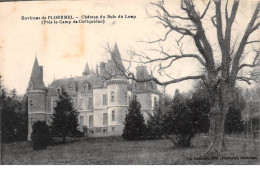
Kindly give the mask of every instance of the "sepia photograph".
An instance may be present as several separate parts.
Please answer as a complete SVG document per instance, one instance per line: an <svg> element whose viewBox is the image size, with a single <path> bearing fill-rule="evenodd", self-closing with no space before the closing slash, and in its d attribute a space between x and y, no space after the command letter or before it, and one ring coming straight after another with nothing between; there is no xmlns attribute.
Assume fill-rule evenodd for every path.
<svg viewBox="0 0 260 171"><path fill-rule="evenodd" d="M109 0L19 1L5 0L0 2L0 159L0 165L260 165L260 10L260 0Z"/></svg>

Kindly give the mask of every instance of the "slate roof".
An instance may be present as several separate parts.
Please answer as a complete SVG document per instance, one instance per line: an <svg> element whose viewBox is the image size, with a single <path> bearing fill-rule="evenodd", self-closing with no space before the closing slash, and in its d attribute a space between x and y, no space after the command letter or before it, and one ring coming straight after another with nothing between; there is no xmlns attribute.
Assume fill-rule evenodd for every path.
<svg viewBox="0 0 260 171"><path fill-rule="evenodd" d="M36 56L33 67L31 74L30 80L29 82L28 89L32 87L34 89L45 89L45 86L43 80L43 67L41 66L39 66L38 61Z"/></svg>
<svg viewBox="0 0 260 171"><path fill-rule="evenodd" d="M49 88L53 88L58 89L59 87L64 89L67 90L71 87L77 91L83 89L83 87L87 84L90 88L90 89L102 87L103 85L103 79L96 74L92 72L89 75L73 77L71 78L66 78L54 80L48 87Z"/></svg>

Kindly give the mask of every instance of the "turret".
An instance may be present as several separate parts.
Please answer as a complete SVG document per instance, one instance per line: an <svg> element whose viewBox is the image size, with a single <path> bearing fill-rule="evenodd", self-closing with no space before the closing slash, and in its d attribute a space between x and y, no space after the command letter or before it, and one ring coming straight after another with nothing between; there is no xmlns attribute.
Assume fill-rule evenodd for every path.
<svg viewBox="0 0 260 171"><path fill-rule="evenodd" d="M117 44L115 44L114 47L113 51L111 53L111 58L108 62L106 66L106 72L109 73L110 77L112 76L112 79L116 79L121 78L119 79L125 78L124 73L126 71L124 65L123 65L121 56L119 51L118 48Z"/></svg>
<svg viewBox="0 0 260 171"><path fill-rule="evenodd" d="M43 80L43 67L41 66L39 66L38 61L36 56L34 63L30 79L29 84L27 89L28 103L28 125L29 123L28 130L28 140L32 139L31 138L32 126L34 122L39 121L46 121L46 110L45 106L46 98L46 89Z"/></svg>
<svg viewBox="0 0 260 171"><path fill-rule="evenodd" d="M88 63L86 63L84 71L82 74L84 76L89 75L91 73Z"/></svg>
<svg viewBox="0 0 260 171"><path fill-rule="evenodd" d="M108 103L108 116L109 124L111 127L115 127L115 131L118 131L122 133L123 128L123 124L126 114L129 103L129 98L131 94L131 92L128 87L129 83L129 81L125 78L123 73L125 70L124 66L122 62L121 56L119 52L117 44L115 44L114 48L111 54L111 60L107 63L106 67L106 71L110 73L111 78L107 81Z"/></svg>

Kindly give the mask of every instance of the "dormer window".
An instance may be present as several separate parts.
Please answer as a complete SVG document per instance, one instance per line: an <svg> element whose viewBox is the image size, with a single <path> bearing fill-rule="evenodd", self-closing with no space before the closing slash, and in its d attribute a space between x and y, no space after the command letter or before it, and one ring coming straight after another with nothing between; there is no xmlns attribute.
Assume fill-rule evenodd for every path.
<svg viewBox="0 0 260 171"><path fill-rule="evenodd" d="M83 86L83 92L85 92L91 89L90 83L89 85L86 81Z"/></svg>
<svg viewBox="0 0 260 171"><path fill-rule="evenodd" d="M114 102L114 92L111 92L111 102Z"/></svg>
<svg viewBox="0 0 260 171"><path fill-rule="evenodd" d="M83 90L83 92L86 92L87 90L87 85L84 85Z"/></svg>

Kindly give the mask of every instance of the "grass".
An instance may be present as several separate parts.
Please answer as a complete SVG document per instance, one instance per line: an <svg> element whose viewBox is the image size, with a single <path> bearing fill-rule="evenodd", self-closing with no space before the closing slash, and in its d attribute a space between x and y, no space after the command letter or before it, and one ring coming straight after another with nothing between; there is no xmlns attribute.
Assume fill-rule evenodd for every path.
<svg viewBox="0 0 260 171"><path fill-rule="evenodd" d="M78 139L78 141L54 146L50 146L45 150L36 151L31 149L30 142L21 142L6 144L3 145L2 150L2 164L11 165L15 164L30 165L46 165L50 164L55 165L63 164L78 165L129 165L133 164L138 165L159 165L163 164L167 165L178 164L184 165L191 164L260 164L259 159L259 140L257 143L252 140L232 139L228 139L226 143L228 148L218 159L212 160L197 160L197 157L201 155L206 148L206 142L205 137L199 136L193 139L192 147L180 149L175 148L171 142L167 139L147 141L125 141L120 137L92 138L87 139L85 138ZM258 159L242 159L239 157L254 157ZM220 160L223 155L227 159ZM237 156L239 160L233 158Z"/></svg>

